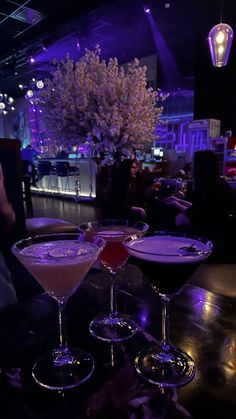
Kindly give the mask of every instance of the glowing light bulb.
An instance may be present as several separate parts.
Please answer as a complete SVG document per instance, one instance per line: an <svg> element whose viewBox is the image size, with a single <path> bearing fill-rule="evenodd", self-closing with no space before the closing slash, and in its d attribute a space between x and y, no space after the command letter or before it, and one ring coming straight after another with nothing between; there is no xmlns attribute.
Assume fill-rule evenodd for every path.
<svg viewBox="0 0 236 419"><path fill-rule="evenodd" d="M228 25L224 23L221 23L214 26L209 33L208 38L208 42L212 61L213 65L217 67L221 67L227 65L230 50L233 38L233 32L232 28Z"/></svg>
<svg viewBox="0 0 236 419"><path fill-rule="evenodd" d="M218 51L219 55L222 55L223 54L225 49L223 45L221 45L218 47Z"/></svg>
<svg viewBox="0 0 236 419"><path fill-rule="evenodd" d="M29 89L28 91L27 89L26 95L28 98L32 98L34 94L33 95L33 91Z"/></svg>
<svg viewBox="0 0 236 419"><path fill-rule="evenodd" d="M38 80L36 83L36 85L38 89L42 89L44 86L44 84L42 80Z"/></svg>
<svg viewBox="0 0 236 419"><path fill-rule="evenodd" d="M223 31L219 31L219 32L216 37L216 43L218 44L222 44L220 43L224 42L225 38L225 33Z"/></svg>

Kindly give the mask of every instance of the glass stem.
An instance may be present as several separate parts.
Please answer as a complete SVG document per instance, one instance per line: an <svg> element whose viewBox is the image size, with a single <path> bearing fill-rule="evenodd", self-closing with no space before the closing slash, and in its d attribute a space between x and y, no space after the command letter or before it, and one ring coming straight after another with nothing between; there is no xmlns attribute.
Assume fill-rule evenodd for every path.
<svg viewBox="0 0 236 419"><path fill-rule="evenodd" d="M59 301L58 299L59 315L59 348L65 350L67 350L67 346L66 329L66 309L65 311L66 304L66 300L64 299L60 299Z"/></svg>
<svg viewBox="0 0 236 419"><path fill-rule="evenodd" d="M115 317L117 314L117 275L115 271L111 271L110 274L111 274L111 278L110 295L110 312L111 316Z"/></svg>
<svg viewBox="0 0 236 419"><path fill-rule="evenodd" d="M162 330L161 345L164 352L168 352L170 348L169 341L169 306L170 298L167 296L163 294L161 296L160 294L162 306Z"/></svg>
<svg viewBox="0 0 236 419"><path fill-rule="evenodd" d="M53 363L55 367L61 367L73 361L73 359L69 351L67 346L66 331L66 316L65 311L66 303L66 299L63 298L59 300L57 299L59 311L59 347L53 350Z"/></svg>

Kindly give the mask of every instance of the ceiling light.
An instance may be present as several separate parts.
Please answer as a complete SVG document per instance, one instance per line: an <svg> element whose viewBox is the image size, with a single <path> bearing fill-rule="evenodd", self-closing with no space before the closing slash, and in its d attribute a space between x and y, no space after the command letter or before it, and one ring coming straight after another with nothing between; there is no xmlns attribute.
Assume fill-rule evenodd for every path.
<svg viewBox="0 0 236 419"><path fill-rule="evenodd" d="M212 28L208 36L208 41L212 62L215 67L221 67L227 65L230 50L233 38L233 29L227 24L223 23L219 23Z"/></svg>
<svg viewBox="0 0 236 419"><path fill-rule="evenodd" d="M14 101L14 99L6 94L4 94L0 93L0 114L6 115L9 111L13 111L15 109L12 105L12 104Z"/></svg>
<svg viewBox="0 0 236 419"><path fill-rule="evenodd" d="M150 13L150 8L146 6L144 6L144 9L145 13Z"/></svg>
<svg viewBox="0 0 236 419"><path fill-rule="evenodd" d="M34 94L32 90L30 88L28 91L27 89L26 96L28 98L32 98Z"/></svg>
<svg viewBox="0 0 236 419"><path fill-rule="evenodd" d="M42 80L38 80L37 82L36 80L36 85L38 89L42 89L44 86L44 84Z"/></svg>

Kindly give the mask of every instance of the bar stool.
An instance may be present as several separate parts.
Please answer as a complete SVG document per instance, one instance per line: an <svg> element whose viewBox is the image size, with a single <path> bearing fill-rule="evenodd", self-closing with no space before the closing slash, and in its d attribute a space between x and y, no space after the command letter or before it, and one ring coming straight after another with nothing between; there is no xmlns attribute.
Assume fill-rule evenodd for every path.
<svg viewBox="0 0 236 419"><path fill-rule="evenodd" d="M73 177L74 181L73 185L74 189L73 190L76 194L77 196L80 195L80 189L81 191L80 184L80 170L78 166L69 166L69 173L68 175Z"/></svg>
<svg viewBox="0 0 236 419"><path fill-rule="evenodd" d="M46 185L47 189L49 189L51 185L51 184L52 165L50 161L40 161L38 165L38 180L42 189L44 189L43 184L43 177L46 176L48 177Z"/></svg>
<svg viewBox="0 0 236 419"><path fill-rule="evenodd" d="M56 162L55 171L56 176L56 180L55 189L57 189L59 192L59 178L60 180L62 193L68 191L66 190L70 190L70 181L69 177L70 173L70 167L69 162L65 161L66 162ZM64 183L63 181L64 179Z"/></svg>

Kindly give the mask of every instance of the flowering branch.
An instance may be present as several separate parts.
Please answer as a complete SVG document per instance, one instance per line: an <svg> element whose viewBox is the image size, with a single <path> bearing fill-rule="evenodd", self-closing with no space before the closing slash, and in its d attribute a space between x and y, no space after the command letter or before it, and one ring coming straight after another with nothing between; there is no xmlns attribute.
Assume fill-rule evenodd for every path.
<svg viewBox="0 0 236 419"><path fill-rule="evenodd" d="M51 78L45 79L45 87L41 93L41 99L44 110L43 115L46 127L50 135L60 144L77 145L91 138L95 141L95 147L101 151L115 149L127 148L153 140L157 123L160 118L163 107L157 107L157 101L164 99L159 90L155 91L151 88L147 88L146 67L140 67L137 58L130 64L126 72L119 64L117 58L110 58L108 63L101 59L101 49L97 46L94 51L86 50L85 54L77 61L70 60L69 56L63 61L56 63L57 67Z"/></svg>

